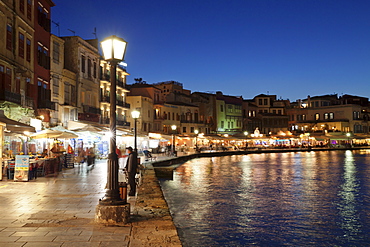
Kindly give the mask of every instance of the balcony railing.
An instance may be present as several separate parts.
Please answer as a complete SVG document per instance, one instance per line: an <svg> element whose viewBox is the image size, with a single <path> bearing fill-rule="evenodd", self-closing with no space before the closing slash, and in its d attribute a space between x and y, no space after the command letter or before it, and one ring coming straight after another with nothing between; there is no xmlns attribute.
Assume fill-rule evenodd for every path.
<svg viewBox="0 0 370 247"><path fill-rule="evenodd" d="M20 105L21 103L21 94L15 93L5 90L1 92L0 93L0 100L2 100L12 102Z"/></svg>
<svg viewBox="0 0 370 247"><path fill-rule="evenodd" d="M99 123L100 116L99 114L89 113L78 113L78 119L83 121L87 121Z"/></svg>
<svg viewBox="0 0 370 247"><path fill-rule="evenodd" d="M56 110L55 104L56 103L46 99L40 99L42 100L38 100L38 109L43 109Z"/></svg>
<svg viewBox="0 0 370 247"><path fill-rule="evenodd" d="M86 105L83 105L83 112L89 114L89 113L94 114L99 114L100 116L101 112L100 108L98 108Z"/></svg>
<svg viewBox="0 0 370 247"><path fill-rule="evenodd" d="M34 109L34 99L28 96L25 96L25 107L27 107L33 109Z"/></svg>
<svg viewBox="0 0 370 247"><path fill-rule="evenodd" d="M120 126L129 127L130 127L130 122L128 122L124 120L116 120L116 124ZM102 118L101 121L102 124L109 124L110 122L110 118Z"/></svg>
<svg viewBox="0 0 370 247"><path fill-rule="evenodd" d="M117 125L126 127L130 127L130 122L127 122L123 120L117 120Z"/></svg>

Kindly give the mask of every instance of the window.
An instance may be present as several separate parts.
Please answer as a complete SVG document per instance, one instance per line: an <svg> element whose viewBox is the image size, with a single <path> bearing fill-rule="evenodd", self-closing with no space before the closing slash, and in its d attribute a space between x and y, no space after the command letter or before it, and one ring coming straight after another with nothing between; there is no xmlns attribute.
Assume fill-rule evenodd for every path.
<svg viewBox="0 0 370 247"><path fill-rule="evenodd" d="M324 118L325 120L329 119L329 113L325 113L324 116Z"/></svg>
<svg viewBox="0 0 370 247"><path fill-rule="evenodd" d="M26 41L26 59L29 63L31 60L31 41L32 40L28 39Z"/></svg>
<svg viewBox="0 0 370 247"><path fill-rule="evenodd" d="M266 99L264 99L264 105L268 105L268 100Z"/></svg>
<svg viewBox="0 0 370 247"><path fill-rule="evenodd" d="M223 109L223 105L220 105L220 111L223 112L224 110Z"/></svg>
<svg viewBox="0 0 370 247"><path fill-rule="evenodd" d="M93 75L95 79L97 76L97 68L96 70L97 66L97 65L95 61L94 60L93 71Z"/></svg>
<svg viewBox="0 0 370 247"><path fill-rule="evenodd" d="M224 121L221 121L221 128L224 128Z"/></svg>
<svg viewBox="0 0 370 247"><path fill-rule="evenodd" d="M6 89L7 87L10 91L11 90L12 74L12 69L11 69L7 67L6 68L5 81Z"/></svg>
<svg viewBox="0 0 370 247"><path fill-rule="evenodd" d="M259 99L258 102L259 105L262 105L262 99Z"/></svg>
<svg viewBox="0 0 370 247"><path fill-rule="evenodd" d="M32 18L32 0L27 0L27 17L30 21Z"/></svg>
<svg viewBox="0 0 370 247"><path fill-rule="evenodd" d="M37 54L37 60L38 64L46 69L50 69L50 60L48 52L48 49L40 43L38 43Z"/></svg>
<svg viewBox="0 0 370 247"><path fill-rule="evenodd" d="M25 3L24 5L25 1L24 3L25 0L19 0L19 9L22 14L24 14L25 8Z"/></svg>
<svg viewBox="0 0 370 247"><path fill-rule="evenodd" d="M358 111L354 111L353 114L353 119L356 120L360 119L360 112Z"/></svg>
<svg viewBox="0 0 370 247"><path fill-rule="evenodd" d="M24 58L24 42L25 44L24 40L25 38L23 34L21 33L19 33L19 38L18 49L19 57Z"/></svg>
<svg viewBox="0 0 370 247"><path fill-rule="evenodd" d="M60 44L58 42L54 41L53 44L53 62L59 64L60 48Z"/></svg>
<svg viewBox="0 0 370 247"><path fill-rule="evenodd" d="M47 9L43 8L40 4L37 9L37 13L38 23L41 27L43 27L45 31L50 32L50 19L48 18L49 14Z"/></svg>
<svg viewBox="0 0 370 247"><path fill-rule="evenodd" d="M92 77L91 69L92 67L92 63L90 58L88 58L88 62L87 67L88 65L87 70L89 79L90 78Z"/></svg>
<svg viewBox="0 0 370 247"><path fill-rule="evenodd" d="M329 114L329 119L334 119L334 114L335 113L331 112Z"/></svg>
<svg viewBox="0 0 370 247"><path fill-rule="evenodd" d="M194 133L194 127L191 127L190 132L193 133Z"/></svg>
<svg viewBox="0 0 370 247"><path fill-rule="evenodd" d="M234 112L233 111L232 105L228 105L228 112L230 113Z"/></svg>
<svg viewBox="0 0 370 247"><path fill-rule="evenodd" d="M183 127L183 133L186 133L186 127Z"/></svg>
<svg viewBox="0 0 370 247"><path fill-rule="evenodd" d="M321 114L317 113L315 115L315 120L319 120L320 119L320 115Z"/></svg>
<svg viewBox="0 0 370 247"><path fill-rule="evenodd" d="M295 115L291 115L291 121L294 121Z"/></svg>
<svg viewBox="0 0 370 247"><path fill-rule="evenodd" d="M6 47L8 50L12 50L12 26L9 24L7 24L6 40Z"/></svg>
<svg viewBox="0 0 370 247"><path fill-rule="evenodd" d="M85 73L85 57L83 54L81 57L81 72L84 73Z"/></svg>

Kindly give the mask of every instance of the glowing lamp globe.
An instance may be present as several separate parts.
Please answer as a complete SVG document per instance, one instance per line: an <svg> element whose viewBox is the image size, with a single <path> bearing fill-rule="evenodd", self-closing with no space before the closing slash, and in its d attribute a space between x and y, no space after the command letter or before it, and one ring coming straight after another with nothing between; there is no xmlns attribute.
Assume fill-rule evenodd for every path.
<svg viewBox="0 0 370 247"><path fill-rule="evenodd" d="M103 40L101 43L104 59L108 61L121 61L124 59L127 43L125 40L114 35L111 36Z"/></svg>

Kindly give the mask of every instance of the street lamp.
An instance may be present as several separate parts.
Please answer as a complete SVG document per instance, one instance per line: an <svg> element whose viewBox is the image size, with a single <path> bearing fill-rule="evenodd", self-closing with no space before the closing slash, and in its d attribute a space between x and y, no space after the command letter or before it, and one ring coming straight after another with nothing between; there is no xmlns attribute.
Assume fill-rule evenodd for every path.
<svg viewBox="0 0 370 247"><path fill-rule="evenodd" d="M174 154L175 148L175 132L177 128L177 127L176 125L172 125L171 128L173 133L172 134L172 154Z"/></svg>
<svg viewBox="0 0 370 247"><path fill-rule="evenodd" d="M109 128L111 133L109 149L108 164L108 174L107 181L106 190L104 198L100 200L99 205L104 205L109 206L126 204L126 200L122 200L120 196L118 178L118 172L119 168L118 163L118 157L116 153L116 87L117 83L116 78L116 68L118 63L124 59L124 55L126 50L127 43L124 39L117 37L113 35L103 40L101 43L104 59L110 63L110 122Z"/></svg>
<svg viewBox="0 0 370 247"><path fill-rule="evenodd" d="M351 133L346 133L348 146L351 147L352 146L350 142Z"/></svg>
<svg viewBox="0 0 370 247"><path fill-rule="evenodd" d="M132 117L134 120L134 150L136 154L137 152L137 120L140 116L140 112L136 110L135 110L131 112Z"/></svg>
<svg viewBox="0 0 370 247"><path fill-rule="evenodd" d="M197 138L198 136L199 130L195 129L197 130L194 130L195 136L196 134L195 138L195 142L196 152L198 152Z"/></svg>

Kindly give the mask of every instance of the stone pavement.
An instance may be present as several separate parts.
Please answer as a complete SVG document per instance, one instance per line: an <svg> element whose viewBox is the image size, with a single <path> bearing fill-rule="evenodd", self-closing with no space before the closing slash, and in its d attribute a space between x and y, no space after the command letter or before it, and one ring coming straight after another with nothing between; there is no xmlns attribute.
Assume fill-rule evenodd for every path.
<svg viewBox="0 0 370 247"><path fill-rule="evenodd" d="M13 247L13 246L22 247L46 247L60 246L64 247L105 246L126 246L130 247L137 246L182 246L180 241L166 202L163 197L159 184L155 176L152 166L148 162L142 177L141 185L138 189L137 197L130 197L128 201L131 206L131 214L130 223L121 227L104 226L94 222L95 208L100 198L104 196L107 173L107 160L98 160L94 166L89 167L85 164L64 170L55 177L42 177L26 182L19 182L7 181L6 176L0 183L0 246ZM167 157L158 157L159 160Z"/></svg>

